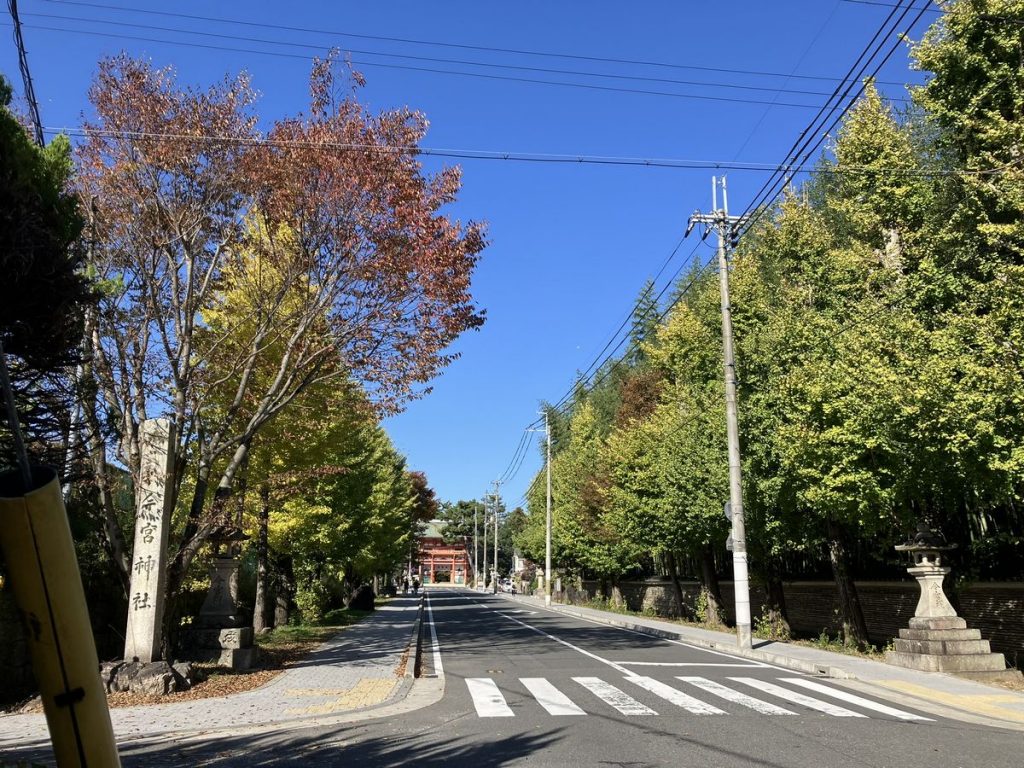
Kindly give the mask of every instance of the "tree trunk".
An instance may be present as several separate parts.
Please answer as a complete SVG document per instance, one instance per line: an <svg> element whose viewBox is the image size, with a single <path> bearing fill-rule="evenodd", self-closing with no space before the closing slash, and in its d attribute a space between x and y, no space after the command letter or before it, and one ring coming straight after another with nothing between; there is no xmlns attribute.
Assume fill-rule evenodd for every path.
<svg viewBox="0 0 1024 768"><path fill-rule="evenodd" d="M290 609L294 587L294 579L292 571L292 565L290 559L283 559L278 562L275 595L274 622L275 627L287 626L290 618Z"/></svg>
<svg viewBox="0 0 1024 768"><path fill-rule="evenodd" d="M788 619L784 591L778 561L768 557L763 576L764 580L767 600L765 607L764 620L772 633L769 639L782 640L788 640L793 635Z"/></svg>
<svg viewBox="0 0 1024 768"><path fill-rule="evenodd" d="M677 616L681 618L685 616L687 612L685 608L682 588L679 576L679 572L675 555L671 550L666 553L666 563L672 583Z"/></svg>
<svg viewBox="0 0 1024 768"><path fill-rule="evenodd" d="M710 626L722 626L724 613L719 581L717 575L714 562L714 554L710 545L705 545L700 553L702 593L706 607L703 621Z"/></svg>
<svg viewBox="0 0 1024 768"><path fill-rule="evenodd" d="M866 646L868 641L866 624L850 570L845 531L836 521L829 519L827 527L828 546L830 561L838 595L844 643L853 643L860 647Z"/></svg>
<svg viewBox="0 0 1024 768"><path fill-rule="evenodd" d="M268 527L270 504L270 493L268 483L263 483L260 488L260 507L257 526L256 551L256 591L253 616L253 631L257 634L269 628L268 615Z"/></svg>

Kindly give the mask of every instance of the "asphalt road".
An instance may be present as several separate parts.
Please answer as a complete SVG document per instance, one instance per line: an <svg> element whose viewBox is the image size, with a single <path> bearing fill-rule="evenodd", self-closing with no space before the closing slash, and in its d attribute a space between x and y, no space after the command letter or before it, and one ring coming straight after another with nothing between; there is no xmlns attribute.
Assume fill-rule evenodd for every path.
<svg viewBox="0 0 1024 768"><path fill-rule="evenodd" d="M920 768L1019 768L1024 762L1024 738L1021 733L945 720L844 688L836 681L813 678L749 660L581 620L490 595L441 588L428 593L430 629L424 647L426 672L444 673L445 693L437 704L402 716L328 728L309 728L273 734L216 737L208 743L166 743L128 748L124 756L125 766L417 766L421 768L448 766L647 766L809 768L858 766Z"/></svg>

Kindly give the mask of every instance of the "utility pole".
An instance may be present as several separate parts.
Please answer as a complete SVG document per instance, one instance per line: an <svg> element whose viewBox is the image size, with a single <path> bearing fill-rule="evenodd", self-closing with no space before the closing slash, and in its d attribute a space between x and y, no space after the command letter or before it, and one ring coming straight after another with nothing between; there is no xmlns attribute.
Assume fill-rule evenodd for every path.
<svg viewBox="0 0 1024 768"><path fill-rule="evenodd" d="M498 593L498 578L499 574L498 565L498 537L499 515L499 501L500 497L499 492L501 481L494 481L494 491L493 495L494 513L494 574L492 581L493 593Z"/></svg>
<svg viewBox="0 0 1024 768"><path fill-rule="evenodd" d="M552 555L552 493L551 470L551 434L548 411L544 411L546 439L546 518L545 541L545 605L550 607L551 601Z"/></svg>
<svg viewBox="0 0 1024 768"><path fill-rule="evenodd" d="M736 621L738 646L743 649L751 649L751 625L748 570L743 507L735 368L729 285L729 270L726 245L743 222L743 217L729 217L728 212L726 180L712 177L713 210L706 214L695 212L689 219L686 235L699 223L716 231L718 238L717 252L719 272L727 426L730 496L732 519L732 538ZM717 194L720 185L722 190L722 208L718 209Z"/></svg>
<svg viewBox="0 0 1024 768"><path fill-rule="evenodd" d="M488 570L488 550L487 548L488 522L487 495L486 492L484 496L483 535L483 562L482 571L481 588L486 588L486 582Z"/></svg>
<svg viewBox="0 0 1024 768"><path fill-rule="evenodd" d="M478 504L474 502L474 538L473 561L474 583L479 579L478 562Z"/></svg>

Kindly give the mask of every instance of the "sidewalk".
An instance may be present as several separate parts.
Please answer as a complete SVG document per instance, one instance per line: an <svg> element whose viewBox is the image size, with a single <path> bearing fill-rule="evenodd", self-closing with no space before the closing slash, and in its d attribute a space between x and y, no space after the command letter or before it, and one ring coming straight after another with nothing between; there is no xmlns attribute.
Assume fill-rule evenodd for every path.
<svg viewBox="0 0 1024 768"><path fill-rule="evenodd" d="M195 734L228 729L233 731L266 728L286 723L329 724L356 713L382 710L406 697L412 687L416 648L414 633L417 629L421 597L397 596L358 623L341 632L296 665L287 669L261 688L229 696L114 709L110 712L118 743L163 734ZM0 755L7 749L41 747L49 744L49 735L43 714L0 715ZM404 674L399 675L404 660Z"/></svg>
<svg viewBox="0 0 1024 768"><path fill-rule="evenodd" d="M817 648L754 638L753 651L738 650L735 634L714 631L667 621L576 606L552 603L549 609L584 619L753 659L791 670L828 677L845 686L941 716L964 721L1024 731L1024 693L1014 691L942 673L924 672L902 668L862 657L832 652ZM543 597L505 594L506 598L537 605L544 609Z"/></svg>

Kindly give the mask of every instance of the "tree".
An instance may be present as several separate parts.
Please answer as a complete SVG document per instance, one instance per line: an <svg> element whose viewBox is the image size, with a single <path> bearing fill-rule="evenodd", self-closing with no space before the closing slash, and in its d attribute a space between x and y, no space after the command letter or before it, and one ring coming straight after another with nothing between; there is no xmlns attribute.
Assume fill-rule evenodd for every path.
<svg viewBox="0 0 1024 768"><path fill-rule="evenodd" d="M0 75L0 263L5 278L0 283L0 348L11 371L13 395L31 449L42 462L62 467L64 460L54 448L66 442L71 402L67 395L66 367L79 356L83 315L95 300L92 284L83 270L83 250L78 242L83 225L76 197L69 187L73 178L68 137L60 135L46 147L38 147L10 109L11 87ZM16 462L6 417L0 420L0 434L3 438L0 462L12 467Z"/></svg>
<svg viewBox="0 0 1024 768"><path fill-rule="evenodd" d="M461 333L483 322L469 295L470 276L484 242L481 226L452 221L439 211L454 199L460 184L457 168L424 177L414 151L427 126L423 116L406 110L370 115L351 94L338 99L331 59L316 62L311 79L312 100L310 116L277 121L264 141L255 135L254 95L244 75L202 92L177 87L172 73L123 56L102 62L91 96L96 115L80 154L83 192L97 200L99 227L95 268L115 287L105 298L94 338L95 370L105 409L118 430L118 457L138 474L138 423L153 412L170 412L179 436L176 490L180 490L186 461L194 457L191 499L169 573L168 590L174 595L210 531L224 516L230 494L256 435L308 388L319 382L352 378L366 388L378 413L391 413L427 391L427 381L454 357L444 349ZM198 319L212 312L231 319L219 327L203 326ZM230 387L230 397L212 397L214 390Z"/></svg>

